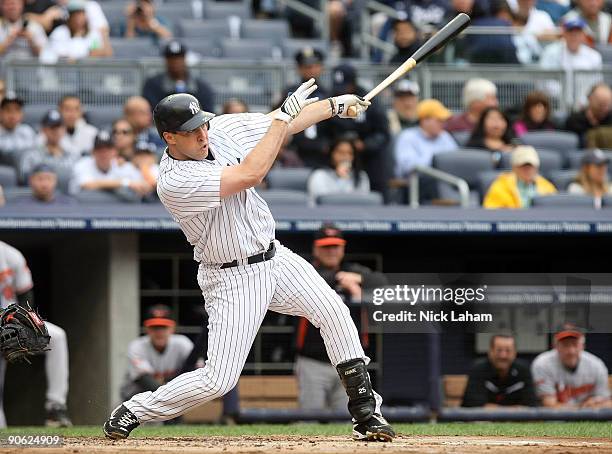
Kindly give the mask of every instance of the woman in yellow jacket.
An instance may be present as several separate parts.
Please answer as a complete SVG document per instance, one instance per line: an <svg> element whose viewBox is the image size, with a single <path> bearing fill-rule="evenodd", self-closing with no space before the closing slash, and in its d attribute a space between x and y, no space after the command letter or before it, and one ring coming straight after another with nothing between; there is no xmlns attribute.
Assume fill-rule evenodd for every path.
<svg viewBox="0 0 612 454"><path fill-rule="evenodd" d="M485 197L483 204L484 208L530 208L533 197L541 195L553 194L557 192L553 184L538 174L540 163L539 157L535 149L530 146L518 146L512 153L511 161L512 165L512 171L500 175L491 185Z"/></svg>

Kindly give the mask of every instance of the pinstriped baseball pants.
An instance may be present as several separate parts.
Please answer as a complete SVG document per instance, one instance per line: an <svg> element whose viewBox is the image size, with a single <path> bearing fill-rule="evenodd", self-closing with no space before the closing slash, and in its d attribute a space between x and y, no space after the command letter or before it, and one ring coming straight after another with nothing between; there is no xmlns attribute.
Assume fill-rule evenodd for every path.
<svg viewBox="0 0 612 454"><path fill-rule="evenodd" d="M167 420L178 416L195 407L225 394L235 387L259 328L268 310L290 315L306 317L314 326L319 328L329 356L333 365L352 359L361 358L368 362L360 343L358 332L350 316L348 308L308 262L277 242L277 253L271 261L223 269L211 265L201 264L198 273L198 282L202 290L209 322L208 357L204 367L181 375L156 390L138 394L123 404L143 422ZM379 414L382 398L375 393Z"/></svg>

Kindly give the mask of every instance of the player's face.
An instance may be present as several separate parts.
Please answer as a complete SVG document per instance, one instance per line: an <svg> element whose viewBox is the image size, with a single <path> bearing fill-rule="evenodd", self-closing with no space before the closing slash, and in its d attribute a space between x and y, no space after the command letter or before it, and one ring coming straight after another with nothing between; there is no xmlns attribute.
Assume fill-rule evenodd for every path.
<svg viewBox="0 0 612 454"><path fill-rule="evenodd" d="M121 149L132 147L134 142L135 137L134 132L130 124L126 120L121 120L116 122L112 130L113 138L117 147Z"/></svg>
<svg viewBox="0 0 612 454"><path fill-rule="evenodd" d="M343 259L345 252L345 245L333 245L331 246L315 246L313 252L314 257L318 260L323 267L328 268L338 268Z"/></svg>
<svg viewBox="0 0 612 454"><path fill-rule="evenodd" d="M47 201L51 200L53 197L57 183L57 176L51 172L39 172L34 174L30 178L30 185L33 196L40 200Z"/></svg>
<svg viewBox="0 0 612 454"><path fill-rule="evenodd" d="M5 105L0 111L0 122L2 126L9 130L13 130L18 124L20 124L23 118L23 112L21 107L16 103L11 102Z"/></svg>
<svg viewBox="0 0 612 454"><path fill-rule="evenodd" d="M155 326L151 327L147 327L146 330L151 342L155 348L160 350L165 348L168 342L170 336L173 332L173 328L165 326Z"/></svg>
<svg viewBox="0 0 612 454"><path fill-rule="evenodd" d="M584 349L584 338L576 339L578 338L566 338L556 343L556 347L561 363L568 368L575 368L578 364L582 350Z"/></svg>
<svg viewBox="0 0 612 454"><path fill-rule="evenodd" d="M188 159L201 160L206 158L208 154L208 123L188 132L165 133L164 136L171 150L172 156L178 159L183 160Z"/></svg>
<svg viewBox="0 0 612 454"><path fill-rule="evenodd" d="M501 371L507 371L510 367L516 358L516 352L514 339L509 337L497 337L489 351L489 359L494 368Z"/></svg>
<svg viewBox="0 0 612 454"><path fill-rule="evenodd" d="M63 125L59 125L57 126L46 126L42 128L42 132L46 138L47 144L52 145L58 145L65 133L65 129Z"/></svg>
<svg viewBox="0 0 612 454"><path fill-rule="evenodd" d="M394 108L398 113L398 114L404 118L414 118L416 114L416 107L418 103L418 97L412 94L403 94L395 96L394 101Z"/></svg>
<svg viewBox="0 0 612 454"><path fill-rule="evenodd" d="M529 184L535 181L538 171L537 167L530 164L526 164L514 167L514 172L519 180L525 183Z"/></svg>
<svg viewBox="0 0 612 454"><path fill-rule="evenodd" d="M109 170L112 164L113 159L115 159L117 155L117 150L113 147L105 147L107 146L96 149L94 149L92 153L97 167L102 171L105 172Z"/></svg>

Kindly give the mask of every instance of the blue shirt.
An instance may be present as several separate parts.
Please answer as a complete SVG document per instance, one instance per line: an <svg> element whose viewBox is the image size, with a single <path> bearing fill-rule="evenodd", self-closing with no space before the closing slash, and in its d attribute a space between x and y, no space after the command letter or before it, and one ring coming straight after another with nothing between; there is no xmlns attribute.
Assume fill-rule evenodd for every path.
<svg viewBox="0 0 612 454"><path fill-rule="evenodd" d="M438 153L458 150L458 146L451 134L443 130L436 138L430 138L426 136L421 128L417 126L405 130L400 133L397 138L394 153L396 161L396 169L395 173L397 177L403 177L410 173L416 165L431 166L433 156Z"/></svg>

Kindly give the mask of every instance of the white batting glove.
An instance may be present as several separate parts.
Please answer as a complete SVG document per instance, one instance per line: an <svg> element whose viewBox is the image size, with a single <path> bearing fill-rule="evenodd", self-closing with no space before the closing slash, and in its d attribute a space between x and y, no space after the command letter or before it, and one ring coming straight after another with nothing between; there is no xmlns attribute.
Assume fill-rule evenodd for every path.
<svg viewBox="0 0 612 454"><path fill-rule="evenodd" d="M336 97L330 98L332 105L332 116L337 116L341 118L354 118L367 110L371 103L363 98L352 94L346 94ZM355 109L349 112L349 107L354 107Z"/></svg>
<svg viewBox="0 0 612 454"><path fill-rule="evenodd" d="M276 114L274 118L289 123L298 116L304 107L317 101L318 101L318 97L312 98L307 98L318 88L315 83L315 79L312 78L299 86L296 91L289 95L285 100Z"/></svg>

